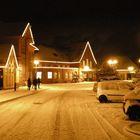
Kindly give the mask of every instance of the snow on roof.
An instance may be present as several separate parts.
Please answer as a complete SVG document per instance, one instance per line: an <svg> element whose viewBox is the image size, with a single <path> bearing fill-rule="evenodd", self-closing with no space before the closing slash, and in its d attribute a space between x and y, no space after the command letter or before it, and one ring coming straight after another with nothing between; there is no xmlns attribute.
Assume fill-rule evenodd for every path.
<svg viewBox="0 0 140 140"><path fill-rule="evenodd" d="M86 42L82 43L79 43L69 46L64 47L66 48L56 48L58 49L52 48L45 46L42 45L38 46L39 50L38 56L40 60L56 61L64 61L73 62L77 62L79 61L81 57L83 52L86 45Z"/></svg>

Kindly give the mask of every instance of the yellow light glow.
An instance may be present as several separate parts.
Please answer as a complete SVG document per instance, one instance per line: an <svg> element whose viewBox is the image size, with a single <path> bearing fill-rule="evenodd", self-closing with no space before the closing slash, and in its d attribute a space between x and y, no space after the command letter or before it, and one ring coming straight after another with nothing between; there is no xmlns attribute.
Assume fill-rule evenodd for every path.
<svg viewBox="0 0 140 140"><path fill-rule="evenodd" d="M37 65L39 64L39 60L34 60L34 64Z"/></svg>
<svg viewBox="0 0 140 140"><path fill-rule="evenodd" d="M119 63L118 62L116 59L114 60L111 59L106 62L110 65L112 65Z"/></svg>
<svg viewBox="0 0 140 140"><path fill-rule="evenodd" d="M131 65L129 68L128 66L128 71L133 71L134 69L133 65L132 67Z"/></svg>
<svg viewBox="0 0 140 140"><path fill-rule="evenodd" d="M84 66L84 71L89 71L89 66Z"/></svg>

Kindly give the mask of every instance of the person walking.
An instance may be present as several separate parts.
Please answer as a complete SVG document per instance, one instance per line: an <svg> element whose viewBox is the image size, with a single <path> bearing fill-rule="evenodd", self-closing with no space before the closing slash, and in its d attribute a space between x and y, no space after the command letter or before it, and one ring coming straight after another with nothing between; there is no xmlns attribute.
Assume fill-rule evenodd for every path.
<svg viewBox="0 0 140 140"><path fill-rule="evenodd" d="M34 89L37 90L37 79L35 77L33 80Z"/></svg>
<svg viewBox="0 0 140 140"><path fill-rule="evenodd" d="M28 78L27 85L28 86L28 90L30 90L32 83L31 84L31 80L32 79Z"/></svg>
<svg viewBox="0 0 140 140"><path fill-rule="evenodd" d="M41 81L39 77L38 76L37 83L39 89L40 87L40 85Z"/></svg>

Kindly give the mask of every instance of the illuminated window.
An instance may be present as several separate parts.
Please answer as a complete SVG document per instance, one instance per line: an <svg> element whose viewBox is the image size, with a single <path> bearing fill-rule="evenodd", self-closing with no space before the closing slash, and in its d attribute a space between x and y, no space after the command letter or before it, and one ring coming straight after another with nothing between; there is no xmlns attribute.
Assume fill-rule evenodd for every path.
<svg viewBox="0 0 140 140"><path fill-rule="evenodd" d="M38 78L42 79L42 72L37 72L36 78Z"/></svg>
<svg viewBox="0 0 140 140"><path fill-rule="evenodd" d="M68 72L66 72L65 75L65 79L68 79Z"/></svg>
<svg viewBox="0 0 140 140"><path fill-rule="evenodd" d="M52 79L52 72L48 72L48 79Z"/></svg>
<svg viewBox="0 0 140 140"><path fill-rule="evenodd" d="M62 78L61 77L61 75L59 71L58 73L58 79Z"/></svg>
<svg viewBox="0 0 140 140"><path fill-rule="evenodd" d="M90 61L90 68L92 68L92 61Z"/></svg>
<svg viewBox="0 0 140 140"><path fill-rule="evenodd" d="M57 72L54 72L54 79L57 79Z"/></svg>
<svg viewBox="0 0 140 140"><path fill-rule="evenodd" d="M86 65L89 66L89 61L90 60L86 59Z"/></svg>
<svg viewBox="0 0 140 140"><path fill-rule="evenodd" d="M83 60L83 68L85 65L85 60Z"/></svg>

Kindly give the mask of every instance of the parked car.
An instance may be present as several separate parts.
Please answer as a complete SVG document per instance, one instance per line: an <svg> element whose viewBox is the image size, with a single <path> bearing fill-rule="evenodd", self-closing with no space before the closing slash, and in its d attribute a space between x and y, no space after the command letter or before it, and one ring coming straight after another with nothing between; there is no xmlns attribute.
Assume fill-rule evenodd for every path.
<svg viewBox="0 0 140 140"><path fill-rule="evenodd" d="M97 99L102 103L105 103L111 101L123 101L123 96L127 93L131 91L133 88L134 90L134 86L132 82L121 80L109 80L111 81L106 81L98 82L98 85L96 95Z"/></svg>
<svg viewBox="0 0 140 140"><path fill-rule="evenodd" d="M124 97L123 110L126 115L128 115L129 119L132 120L140 120L140 87L136 87L134 90L126 94Z"/></svg>
<svg viewBox="0 0 140 140"><path fill-rule="evenodd" d="M109 76L100 76L98 79L99 83L100 81L111 80L120 80L117 76L113 75Z"/></svg>

